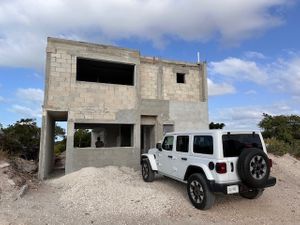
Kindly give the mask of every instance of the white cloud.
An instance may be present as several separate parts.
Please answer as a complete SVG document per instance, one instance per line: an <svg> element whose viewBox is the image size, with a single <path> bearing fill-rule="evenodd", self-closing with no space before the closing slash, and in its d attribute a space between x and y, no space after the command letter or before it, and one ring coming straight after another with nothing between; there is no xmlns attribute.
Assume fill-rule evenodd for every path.
<svg viewBox="0 0 300 225"><path fill-rule="evenodd" d="M9 110L9 111L19 114L23 117L36 118L38 117L39 119L41 116L41 108L37 108L33 109L29 107L18 105L13 105Z"/></svg>
<svg viewBox="0 0 300 225"><path fill-rule="evenodd" d="M28 101L33 102L39 103L41 104L43 100L44 96L44 94L43 90L40 89L30 88L25 89L22 88L18 89L16 94L18 98Z"/></svg>
<svg viewBox="0 0 300 225"><path fill-rule="evenodd" d="M246 80L254 82L258 84L262 84L266 82L268 78L268 74L253 61L244 60L237 58L230 57L218 62L211 62L209 65L209 71L214 75L218 74L235 80L236 81L244 81Z"/></svg>
<svg viewBox="0 0 300 225"><path fill-rule="evenodd" d="M253 59L265 59L266 57L265 55L259 52L253 51L249 51L245 52L245 54L246 58Z"/></svg>
<svg viewBox="0 0 300 225"><path fill-rule="evenodd" d="M77 1L69 0L54 0L50 1L38 0L2 0L0 4L0 66L38 66L43 65L46 40L47 36L71 37L75 39L94 41L112 41L129 38L136 38L153 42L156 46L162 46L167 41L165 37L178 38L184 40L206 41L220 37L223 44L236 44L245 39L249 38L273 27L283 23L283 19L272 12L274 8L283 7L289 4L290 0L225 0L221 1L213 0L166 0L104 0L100 1L96 0Z"/></svg>
<svg viewBox="0 0 300 225"><path fill-rule="evenodd" d="M0 103L5 101L4 97L0 96Z"/></svg>
<svg viewBox="0 0 300 225"><path fill-rule="evenodd" d="M208 92L209 96L223 95L227 94L231 94L235 93L235 89L232 85L225 83L216 83L212 81L212 80L208 78L207 80L208 86Z"/></svg>
<svg viewBox="0 0 300 225"><path fill-rule="evenodd" d="M252 82L257 84L264 88L267 88L272 91L276 92L287 93L292 94L292 96L300 96L300 54L295 52L294 51L292 55L290 53L283 58L279 58L269 63L259 64L254 60L245 60L238 58L229 57L221 61L215 62L211 62L208 67L208 73L210 76L226 82L230 82L232 86L238 82L244 81ZM244 93L247 94L255 94L257 90L250 90Z"/></svg>
<svg viewBox="0 0 300 225"><path fill-rule="evenodd" d="M270 67L270 71L273 75L271 80L270 81L271 84L275 84L275 85L280 91L290 93L297 96L300 96L300 56L296 56L291 59L282 60L282 59L278 60L271 65L268 67Z"/></svg>
<svg viewBox="0 0 300 225"><path fill-rule="evenodd" d="M214 112L211 112L211 121L218 122L222 122L226 124L226 129L258 129L258 124L262 118L263 112L271 115L294 114L299 114L300 111L291 108L295 108L290 105L285 103L276 103L278 104L266 105L268 106L262 105L241 106L224 108L214 109Z"/></svg>
<svg viewBox="0 0 300 225"><path fill-rule="evenodd" d="M25 89L21 88L17 89L16 93L17 99L14 100L15 104L11 105L8 111L19 114L20 115L24 118L24 117L35 118L40 118L41 116L42 107L41 106L43 101L44 93L43 95L43 90L34 88L29 88Z"/></svg>

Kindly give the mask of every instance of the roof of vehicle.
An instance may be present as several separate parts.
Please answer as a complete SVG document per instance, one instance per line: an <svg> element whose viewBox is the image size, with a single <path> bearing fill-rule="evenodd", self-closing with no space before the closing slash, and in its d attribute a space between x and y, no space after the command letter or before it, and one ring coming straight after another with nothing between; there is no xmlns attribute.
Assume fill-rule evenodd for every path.
<svg viewBox="0 0 300 225"><path fill-rule="evenodd" d="M216 129L213 129L209 130L195 130L183 131L169 132L164 135L171 135L188 134L225 134L229 133L234 134L250 134L254 132L256 133L260 133L260 131L258 130L228 130Z"/></svg>

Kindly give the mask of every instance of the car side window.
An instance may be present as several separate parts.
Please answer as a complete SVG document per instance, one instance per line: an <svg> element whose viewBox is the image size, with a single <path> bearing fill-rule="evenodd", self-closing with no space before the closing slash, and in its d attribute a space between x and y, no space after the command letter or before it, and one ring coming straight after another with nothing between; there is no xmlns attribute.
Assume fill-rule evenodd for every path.
<svg viewBox="0 0 300 225"><path fill-rule="evenodd" d="M208 154L213 154L213 140L212 136L194 136L193 148L193 152L195 153Z"/></svg>
<svg viewBox="0 0 300 225"><path fill-rule="evenodd" d="M176 151L181 152L188 152L189 148L189 136L177 136L176 145Z"/></svg>
<svg viewBox="0 0 300 225"><path fill-rule="evenodd" d="M165 138L163 142L162 147L163 150L172 151L173 147L173 143L174 137L172 136L169 136L165 137Z"/></svg>

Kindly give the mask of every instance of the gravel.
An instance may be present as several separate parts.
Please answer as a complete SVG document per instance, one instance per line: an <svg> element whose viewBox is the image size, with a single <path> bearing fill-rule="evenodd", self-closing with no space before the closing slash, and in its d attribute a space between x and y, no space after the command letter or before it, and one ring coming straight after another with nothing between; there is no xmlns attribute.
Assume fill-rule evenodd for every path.
<svg viewBox="0 0 300 225"><path fill-rule="evenodd" d="M31 190L22 198L15 201L0 201L0 224L24 224L28 225L43 224L140 224L170 224L174 225L189 224L298 224L300 220L300 161L288 155L281 157L272 156L273 162L272 174L278 179L275 187L266 189L261 198L254 200L244 199L237 195L226 196L217 194L215 205L209 211L201 211L193 208L188 198L185 185L176 181L162 177L156 177L153 183L146 183L142 180L140 172L124 167L86 168L59 178L46 181L41 185L37 191Z"/></svg>
<svg viewBox="0 0 300 225"><path fill-rule="evenodd" d="M147 185L146 185L141 181L139 173L129 168L123 167L119 168L110 166L100 169L89 167L62 177L58 179L47 182L49 185L61 189L61 196L59 199L60 203L63 204L66 209L77 210L83 208L90 212L100 211L105 218L113 215L136 216L159 216L164 213L170 208L171 198L162 191Z"/></svg>

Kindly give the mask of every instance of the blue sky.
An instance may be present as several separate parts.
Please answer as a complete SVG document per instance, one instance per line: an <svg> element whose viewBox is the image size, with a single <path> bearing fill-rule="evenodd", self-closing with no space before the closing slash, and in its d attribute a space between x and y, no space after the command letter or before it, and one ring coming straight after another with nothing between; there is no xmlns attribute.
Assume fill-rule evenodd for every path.
<svg viewBox="0 0 300 225"><path fill-rule="evenodd" d="M87 0L83 1L57 0L48 1L40 0L0 0L0 123L6 126L22 118L36 118L39 124L41 119L41 107L43 99L45 54L46 40L48 36L121 46L140 50L142 55L192 62L196 62L198 50L203 61L207 61L208 69L209 104L209 121L224 122L227 128L244 129L256 128L264 112L274 115L283 114L299 114L300 104L300 2L295 0L201 0Z"/></svg>

